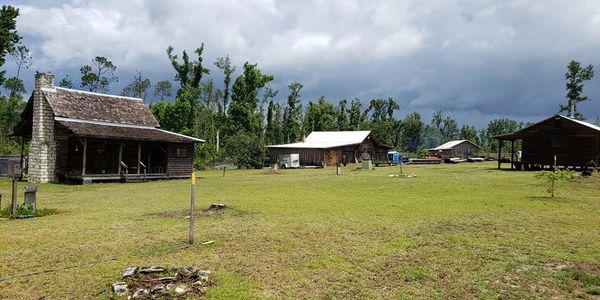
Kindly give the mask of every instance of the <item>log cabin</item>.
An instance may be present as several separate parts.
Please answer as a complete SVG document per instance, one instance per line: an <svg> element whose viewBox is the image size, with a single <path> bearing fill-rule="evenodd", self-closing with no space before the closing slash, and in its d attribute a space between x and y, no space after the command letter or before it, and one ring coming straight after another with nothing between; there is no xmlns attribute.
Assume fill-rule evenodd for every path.
<svg viewBox="0 0 600 300"><path fill-rule="evenodd" d="M558 114L512 133L493 137L499 141L498 154L500 158L504 141L510 142L510 165L511 169L537 170L542 169L552 169L556 161L557 167L570 168L600 168L600 127L583 121ZM520 160L515 150L515 141L522 141ZM502 161L498 159L498 169L500 169Z"/></svg>
<svg viewBox="0 0 600 300"><path fill-rule="evenodd" d="M54 87L54 75L46 73L36 73L34 90L21 117L21 121L15 128L13 136L21 137L22 143L29 140L28 173L30 182L73 182L86 183L100 181L135 181L151 179L185 178L190 177L193 170L195 144L205 142L201 139L163 130L142 99L89 92L58 87Z"/></svg>

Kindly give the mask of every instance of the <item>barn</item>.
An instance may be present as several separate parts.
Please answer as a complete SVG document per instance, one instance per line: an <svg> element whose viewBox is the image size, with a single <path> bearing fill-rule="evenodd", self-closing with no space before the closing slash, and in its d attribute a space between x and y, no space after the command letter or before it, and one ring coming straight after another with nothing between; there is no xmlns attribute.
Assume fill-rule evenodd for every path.
<svg viewBox="0 0 600 300"><path fill-rule="evenodd" d="M578 168L598 167L600 162L600 127L586 122L560 115L555 115L551 117L517 131L513 133L495 136L499 143L498 153L500 157L505 142L510 142L510 166L517 169L534 170L553 167L556 156L556 164L561 167ZM519 160L515 147L516 141L521 141L521 156ZM501 168L502 161L498 160L498 168Z"/></svg>
<svg viewBox="0 0 600 300"><path fill-rule="evenodd" d="M455 141L450 141L443 144L434 148L428 149L431 156L436 156L442 159L446 159L456 157L461 157L465 158L471 156L471 155L480 151L481 147L472 142L468 140L453 140Z"/></svg>
<svg viewBox="0 0 600 300"><path fill-rule="evenodd" d="M95 93L57 87L54 86L54 75L45 73L36 73L33 93L22 115L22 120L15 128L13 136L21 137L23 142L29 141L29 162L28 166L29 182L61 182L134 181L150 179L182 178L190 177L193 170L195 144L204 142L203 140L163 130L142 99Z"/></svg>
<svg viewBox="0 0 600 300"><path fill-rule="evenodd" d="M364 159L373 159L378 155L382 154L387 158L387 151L394 147L381 144L373 135L371 131L313 131L302 142L268 146L270 162L272 164L277 162L280 155L295 154L299 154L300 161L300 165L305 166L331 166L349 163L356 163L360 162Z"/></svg>

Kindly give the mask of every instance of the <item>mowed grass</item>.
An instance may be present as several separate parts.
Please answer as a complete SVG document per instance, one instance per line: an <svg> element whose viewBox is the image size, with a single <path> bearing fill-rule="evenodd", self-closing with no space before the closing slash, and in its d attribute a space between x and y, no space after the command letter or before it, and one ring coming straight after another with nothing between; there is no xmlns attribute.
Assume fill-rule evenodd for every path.
<svg viewBox="0 0 600 300"><path fill-rule="evenodd" d="M215 284L204 297L211 299L386 298L550 298L597 297L600 292L600 176L580 178L559 188L557 198L548 198L542 183L535 179L532 172L497 171L493 163L404 167L404 173L417 174L417 178L390 178L387 174L399 172L398 167L382 167L372 171L357 170L355 165L344 168L341 176L335 176L335 168L292 170L228 170L224 178L221 171L198 171L197 207L204 208L215 201L231 207L225 213L212 215L198 214L195 245L185 248L188 224L185 214L189 207L190 180L179 180L124 184L95 184L82 186L43 184L38 187L38 207L58 208L59 214L24 220L0 219L0 298L108 298L111 284L118 281L123 270L131 265L192 266L213 270ZM0 181L0 192L4 192L3 207L8 204L9 181ZM209 246L200 243L215 240Z"/></svg>

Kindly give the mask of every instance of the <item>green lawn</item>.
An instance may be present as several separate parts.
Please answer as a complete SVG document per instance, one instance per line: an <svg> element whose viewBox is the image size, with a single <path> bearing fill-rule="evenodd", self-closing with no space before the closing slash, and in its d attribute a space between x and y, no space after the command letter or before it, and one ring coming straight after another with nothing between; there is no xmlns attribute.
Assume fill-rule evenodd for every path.
<svg viewBox="0 0 600 300"><path fill-rule="evenodd" d="M600 175L577 179L558 190L558 198L548 198L543 185L529 172L497 171L493 163L430 166L407 166L404 171L415 174L417 178L390 178L387 174L399 172L397 167L385 167L370 171L356 170L355 165L344 168L341 176L335 176L335 168L294 170L280 170L276 175L268 170L229 170L224 178L221 171L198 171L197 200L201 209L217 201L232 207L224 214L208 216L199 213L196 231L197 244L183 249L187 235L188 220L184 218L189 205L189 180L123 184L95 184L82 186L43 184L38 187L38 207L58 208L59 214L32 219L18 220L0 219L0 298L108 298L110 285L119 280L123 269L132 265L195 266L212 270L216 283L205 296L210 299L253 298L293 299L302 298L439 298L593 298L600 294ZM1 180L0 191L5 195L2 204L6 208L10 182ZM21 275L51 269L55 271L28 276ZM200 245L205 240L215 240L213 245Z"/></svg>

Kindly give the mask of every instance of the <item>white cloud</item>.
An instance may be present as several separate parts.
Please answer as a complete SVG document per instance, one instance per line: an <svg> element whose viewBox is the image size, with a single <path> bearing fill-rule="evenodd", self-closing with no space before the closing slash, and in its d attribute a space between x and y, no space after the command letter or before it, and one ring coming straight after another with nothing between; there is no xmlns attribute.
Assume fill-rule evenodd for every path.
<svg viewBox="0 0 600 300"><path fill-rule="evenodd" d="M127 74L139 68L164 79L173 75L165 54L166 46L173 45L178 53L186 48L189 52L205 42L205 62L211 67L215 57L230 54L239 69L244 61L256 62L265 72L275 74L278 81L273 84L283 89L292 79L305 83L304 95L315 98L322 93L332 100L361 96L366 103L369 97L395 97L408 109L432 110L439 109L476 111L483 115L512 114L515 118L552 113L564 97L562 77L566 63L573 58L600 67L599 37L600 3L593 0L583 0L572 3L559 0L516 0L418 1L318 0L296 1L256 0L191 1L187 0L160 1L78 0L61 3L36 1L17 3L21 10L17 28L36 55L34 69L76 70L96 55L107 56L118 66L118 70ZM600 113L600 90L591 88L586 91L593 102L585 106L591 119ZM514 110L515 105L522 102L529 110ZM598 85L596 80L588 85Z"/></svg>

